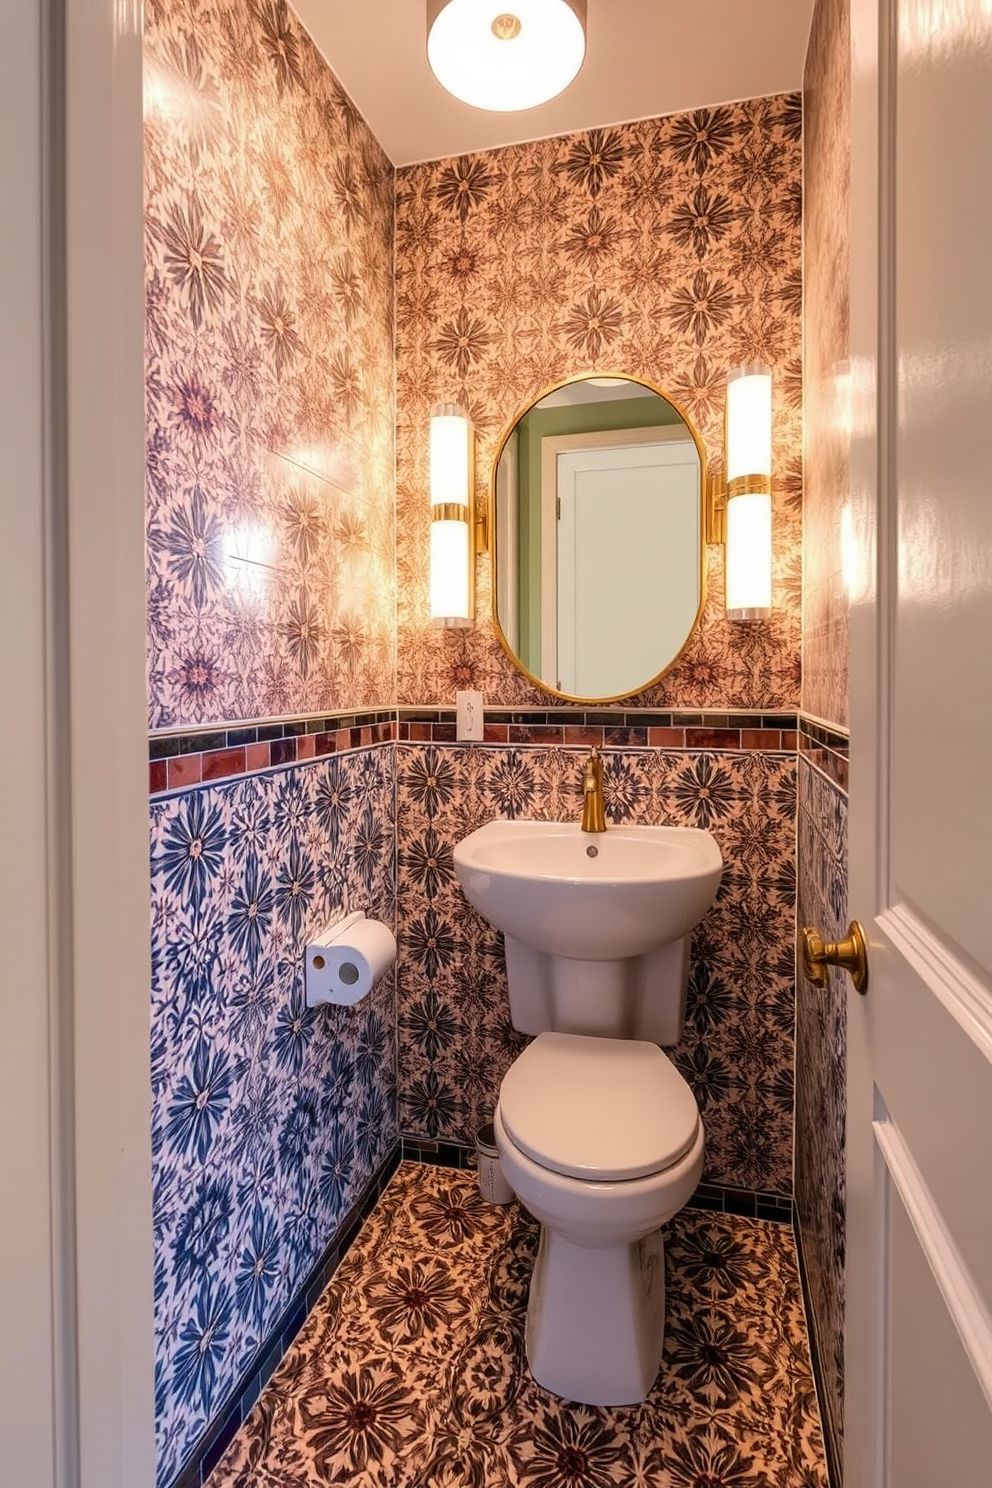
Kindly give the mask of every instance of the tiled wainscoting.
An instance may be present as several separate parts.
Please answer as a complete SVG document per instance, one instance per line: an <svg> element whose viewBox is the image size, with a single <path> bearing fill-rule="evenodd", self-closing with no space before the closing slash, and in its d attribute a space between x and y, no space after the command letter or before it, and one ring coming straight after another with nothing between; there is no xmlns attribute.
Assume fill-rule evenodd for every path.
<svg viewBox="0 0 992 1488"><path fill-rule="evenodd" d="M796 1008L795 1220L807 1291L811 1349L817 1371L828 1456L836 1473L842 1460L843 1404L846 1058L846 1001L849 985L844 971L831 968L828 989L820 990L799 977ZM848 916L847 792L831 775L841 772L846 785L847 738L831 730L800 754L798 820L799 924L819 928L828 940L846 935ZM802 745L811 735L803 721ZM826 769L842 760L843 770Z"/></svg>
<svg viewBox="0 0 992 1488"><path fill-rule="evenodd" d="M172 1484L172 1488L201 1488L251 1412L275 1371L282 1362L376 1205L396 1170L400 1157L398 1146L366 1185L358 1200L338 1227L334 1235L246 1368L219 1418L210 1423L199 1439L191 1456Z"/></svg>
<svg viewBox="0 0 992 1488"><path fill-rule="evenodd" d="M656 822L710 828L720 845L726 864L717 902L694 934L686 1032L673 1057L697 1095L707 1133L706 1180L784 1195L791 1194L793 1077L795 873L795 755L773 753L610 749L604 756L604 793L609 821ZM503 1074L524 1043L510 1024L500 938L465 902L453 873L452 849L459 839L492 816L574 820L581 808L581 752L562 748L398 744L397 749L398 922L401 927L398 969L400 1126L406 1135L466 1143L491 1115Z"/></svg>
<svg viewBox="0 0 992 1488"><path fill-rule="evenodd" d="M470 1162L476 1128L490 1117L502 1075L523 1042L509 1025L501 947L493 931L465 904L453 875L452 848L458 838L492 816L578 817L582 760L592 742L603 747L608 818L707 827L720 843L726 865L718 900L694 935L686 1034L673 1055L697 1095L707 1130L707 1170L697 1203L722 1213L788 1221L791 1216L796 792L795 715L591 713L563 710L517 712L488 721L506 735L474 747L447 741L451 713L394 710L256 724L254 740L217 730L152 736L152 763L193 760L191 784L152 797L154 1174L160 1484L191 1488L214 1463L281 1355L400 1152L455 1166ZM398 966L367 1002L354 1009L304 1009L302 951L310 936L344 907L363 909L397 927ZM203 761L245 751L225 764L246 772L206 781ZM272 747L294 741L295 758L273 768ZM269 745L268 768L253 769L250 748ZM716 748L686 747L706 736Z"/></svg>
<svg viewBox="0 0 992 1488"><path fill-rule="evenodd" d="M160 1483L169 1484L214 1425L228 1415L265 1351L273 1348L326 1248L337 1243L364 1191L397 1147L395 997L392 975L359 1008L304 1008L303 947L345 905L394 923L394 787L392 746L386 745L155 798L151 805L153 1174L155 1257L156 1370Z"/></svg>

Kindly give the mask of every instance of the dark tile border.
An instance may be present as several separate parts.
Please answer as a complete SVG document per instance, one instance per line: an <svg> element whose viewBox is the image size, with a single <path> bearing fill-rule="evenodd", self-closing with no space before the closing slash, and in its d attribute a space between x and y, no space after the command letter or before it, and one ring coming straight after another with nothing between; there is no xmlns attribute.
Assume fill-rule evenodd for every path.
<svg viewBox="0 0 992 1488"><path fill-rule="evenodd" d="M476 1165L476 1155L474 1147L463 1144L416 1138L402 1137L401 1142L402 1160L456 1169L474 1169Z"/></svg>
<svg viewBox="0 0 992 1488"><path fill-rule="evenodd" d="M207 730L156 732L149 737L149 793L155 795L292 764L308 762L334 753L392 742L456 744L455 710L402 708L292 719L271 723L244 723ZM797 715L792 711L752 712L582 709L568 708L506 710L486 709L483 744L615 748L794 753L798 746Z"/></svg>
<svg viewBox="0 0 992 1488"><path fill-rule="evenodd" d="M244 724L208 731L151 734L149 741L149 791L153 795L295 763L301 763L339 752L395 741L397 734L395 709L342 715L324 716L253 725Z"/></svg>
<svg viewBox="0 0 992 1488"><path fill-rule="evenodd" d="M361 1195L289 1304L220 1413L201 1438L191 1457L168 1488L202 1488L253 1408L273 1373L280 1363L391 1179L400 1161L400 1145L398 1141L377 1172L368 1182Z"/></svg>
<svg viewBox="0 0 992 1488"><path fill-rule="evenodd" d="M686 1208L707 1210L792 1225L793 1219L793 1202L791 1197L727 1186L700 1183ZM402 1160L452 1168L474 1169L476 1161L474 1148L461 1144L403 1137L401 1141Z"/></svg>
<svg viewBox="0 0 992 1488"><path fill-rule="evenodd" d="M793 1202L791 1196L701 1182L686 1205L690 1209L703 1210L791 1225L793 1221Z"/></svg>
<svg viewBox="0 0 992 1488"><path fill-rule="evenodd" d="M835 1427L830 1412L826 1408L827 1396L823 1376L815 1324L815 1318L809 1284L799 1217L796 1213L793 1228L803 1300L808 1347L817 1398L828 1478L829 1488L842 1488L843 1478L841 1454L835 1439Z"/></svg>
<svg viewBox="0 0 992 1488"><path fill-rule="evenodd" d="M798 748L800 753L832 782L845 792L849 790L849 737L844 733L831 729L819 722L800 715L798 723Z"/></svg>
<svg viewBox="0 0 992 1488"><path fill-rule="evenodd" d="M510 710L486 708L483 743L518 745L559 745L566 747L696 749L746 751L793 752L797 749L797 716L793 711L755 712L584 709L564 708ZM454 710L400 708L397 713L399 742L456 743Z"/></svg>

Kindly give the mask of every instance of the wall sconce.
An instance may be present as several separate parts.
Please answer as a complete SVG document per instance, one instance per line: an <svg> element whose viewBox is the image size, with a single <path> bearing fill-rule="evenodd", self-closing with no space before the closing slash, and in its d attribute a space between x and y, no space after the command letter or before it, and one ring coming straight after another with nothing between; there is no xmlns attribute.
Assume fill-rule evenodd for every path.
<svg viewBox="0 0 992 1488"><path fill-rule="evenodd" d="M725 479L711 485L709 541L725 543L726 615L732 621L764 620L770 615L772 574L771 441L772 375L769 367L751 364L728 373L725 432Z"/></svg>
<svg viewBox="0 0 992 1488"><path fill-rule="evenodd" d="M472 519L474 502L474 436L467 412L456 403L436 404L431 413L430 432L430 492L431 514L430 551L430 610L432 623L448 629L471 626L474 617L475 525Z"/></svg>

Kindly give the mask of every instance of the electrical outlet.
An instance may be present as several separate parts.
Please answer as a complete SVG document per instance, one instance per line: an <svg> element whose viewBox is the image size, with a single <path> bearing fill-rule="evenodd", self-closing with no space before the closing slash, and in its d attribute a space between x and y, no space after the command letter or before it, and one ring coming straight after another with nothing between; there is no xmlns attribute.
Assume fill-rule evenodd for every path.
<svg viewBox="0 0 992 1488"><path fill-rule="evenodd" d="M479 691L457 691L456 696L456 737L458 741L482 741L484 734L484 707L483 694Z"/></svg>

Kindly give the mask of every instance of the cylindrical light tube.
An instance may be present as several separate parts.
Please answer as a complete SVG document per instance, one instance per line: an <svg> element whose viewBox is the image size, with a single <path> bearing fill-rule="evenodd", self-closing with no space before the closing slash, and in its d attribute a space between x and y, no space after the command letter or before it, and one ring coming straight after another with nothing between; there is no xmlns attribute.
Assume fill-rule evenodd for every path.
<svg viewBox="0 0 992 1488"><path fill-rule="evenodd" d="M747 365L732 372L727 379L726 459L727 500L726 515L726 618L735 621L763 620L770 615L772 602L772 514L771 491L772 433L772 382L770 369L761 365Z"/></svg>
<svg viewBox="0 0 992 1488"><path fill-rule="evenodd" d="M474 563L471 522L472 478L472 429L466 412L456 403L440 403L432 410L430 432L430 491L431 513L430 562L430 614L434 624L443 627L466 627L472 623Z"/></svg>
<svg viewBox="0 0 992 1488"><path fill-rule="evenodd" d="M758 492L731 496L727 504L726 569L726 618L735 621L759 620L767 618L771 611L772 561L771 532L771 494Z"/></svg>
<svg viewBox="0 0 992 1488"><path fill-rule="evenodd" d="M729 487L742 478L763 476L770 480L771 471L772 411L772 382L770 369L756 364L742 367L729 374L727 381L726 478Z"/></svg>

